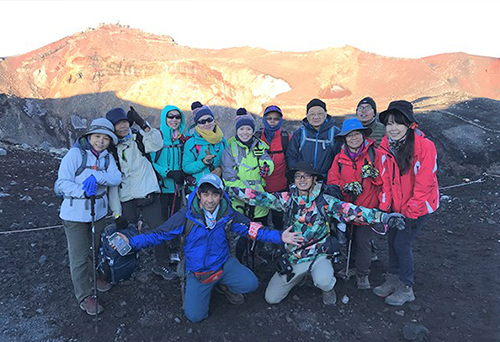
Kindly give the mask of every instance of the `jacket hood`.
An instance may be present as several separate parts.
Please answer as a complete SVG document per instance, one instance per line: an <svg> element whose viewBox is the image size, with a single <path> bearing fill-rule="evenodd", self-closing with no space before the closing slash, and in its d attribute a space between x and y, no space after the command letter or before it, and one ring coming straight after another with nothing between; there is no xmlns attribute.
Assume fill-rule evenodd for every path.
<svg viewBox="0 0 500 342"><path fill-rule="evenodd" d="M161 113L161 119L160 130L162 133L164 142L169 143L173 142L171 138L172 134L172 128L167 125L167 113L173 110L177 110L181 115L181 122L179 126L179 131L182 135L183 134L185 130L185 116L183 112L177 107L172 105L169 105L165 106Z"/></svg>
<svg viewBox="0 0 500 342"><path fill-rule="evenodd" d="M325 121L321 126L319 130L320 134L322 132L328 131L333 125L334 127L334 119L328 113L325 120ZM316 132L316 131L308 121L307 117L302 120L302 124L306 127L305 128L311 131Z"/></svg>

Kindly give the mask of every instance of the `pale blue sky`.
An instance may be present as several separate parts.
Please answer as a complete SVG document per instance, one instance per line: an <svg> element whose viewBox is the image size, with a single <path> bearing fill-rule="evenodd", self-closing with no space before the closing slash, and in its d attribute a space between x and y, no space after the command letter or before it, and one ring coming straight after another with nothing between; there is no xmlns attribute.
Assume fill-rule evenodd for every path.
<svg viewBox="0 0 500 342"><path fill-rule="evenodd" d="M414 58L447 52L464 52L472 54L500 57L500 44L498 44L500 1L490 0L419 0L365 1L361 0L303 1L92 1L18 1L0 1L2 7L0 56L8 56L27 52L90 27L96 27L101 23L118 23L156 34L164 34L172 36L178 44L202 48L221 48L239 46L261 47L269 50L308 51L341 46L348 44L367 51L389 56Z"/></svg>

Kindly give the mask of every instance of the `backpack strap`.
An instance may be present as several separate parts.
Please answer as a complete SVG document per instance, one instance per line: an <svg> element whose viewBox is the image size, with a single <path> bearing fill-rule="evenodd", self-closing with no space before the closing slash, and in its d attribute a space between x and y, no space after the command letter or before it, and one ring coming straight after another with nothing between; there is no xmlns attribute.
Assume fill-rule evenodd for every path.
<svg viewBox="0 0 500 342"><path fill-rule="evenodd" d="M87 160L87 152L83 148L79 148L81 154L82 160L81 164L78 168L75 173L75 176L79 176L86 168Z"/></svg>
<svg viewBox="0 0 500 342"><path fill-rule="evenodd" d="M277 151L272 151L268 150L267 153L270 155L282 153L285 154L287 150L289 142L289 136L288 132L284 131L281 131L281 145L282 149ZM263 131L262 134L264 134Z"/></svg>
<svg viewBox="0 0 500 342"><path fill-rule="evenodd" d="M368 153L370 160L372 163L373 165L375 162L375 149L373 145L374 144L370 145L368 149Z"/></svg>

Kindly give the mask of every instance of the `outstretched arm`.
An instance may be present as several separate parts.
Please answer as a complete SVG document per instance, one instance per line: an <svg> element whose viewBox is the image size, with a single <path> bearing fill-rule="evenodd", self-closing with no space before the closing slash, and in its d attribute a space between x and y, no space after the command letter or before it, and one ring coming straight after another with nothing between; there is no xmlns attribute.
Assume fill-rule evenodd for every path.
<svg viewBox="0 0 500 342"><path fill-rule="evenodd" d="M250 189L243 189L236 187L227 187L226 191L230 198L235 198L242 201L247 204L253 206L257 206L266 207L275 210L279 211L283 211L286 209L284 207L289 197L289 192L277 192L273 193L261 192L256 190Z"/></svg>

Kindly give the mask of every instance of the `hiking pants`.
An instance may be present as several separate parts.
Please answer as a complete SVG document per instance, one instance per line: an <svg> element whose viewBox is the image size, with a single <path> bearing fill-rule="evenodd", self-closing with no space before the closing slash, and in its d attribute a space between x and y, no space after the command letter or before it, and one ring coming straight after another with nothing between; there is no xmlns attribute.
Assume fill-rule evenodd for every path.
<svg viewBox="0 0 500 342"><path fill-rule="evenodd" d="M192 322L198 322L208 317L209 306L210 302L210 296L213 288L219 283L226 285L231 292L242 294L255 291L258 286L258 281L253 272L246 267L239 263L235 257L230 256L223 267L223 272L221 278L217 281L212 283L206 284L201 283L191 272L187 273L184 308L186 317Z"/></svg>
<svg viewBox="0 0 500 342"><path fill-rule="evenodd" d="M361 276L362 275L368 275L370 271L372 250L372 245L371 240L373 237L373 233L370 225L364 226L353 226L355 237L353 243L355 243L355 255L356 274Z"/></svg>
<svg viewBox="0 0 500 342"><path fill-rule="evenodd" d="M151 230L155 229L161 225L164 221L162 217L162 211L159 194L155 193L151 193L150 201L146 199L135 199L121 203L122 205L122 211L123 215L130 223L137 224L141 213L145 222ZM156 263L160 266L168 266L170 259L167 243L162 244L154 247Z"/></svg>
<svg viewBox="0 0 500 342"><path fill-rule="evenodd" d="M300 283L303 278L307 275L310 266L312 262L311 275L315 286L324 291L328 291L332 290L336 282L334 275L334 270L330 260L325 256L320 256L314 261L305 262L293 265L293 271L295 275L288 283L286 280L286 275L281 275L276 272L271 279L267 287L265 294L265 300L270 304L276 304L281 302L286 297L293 287Z"/></svg>
<svg viewBox="0 0 500 342"><path fill-rule="evenodd" d="M398 230L394 228L390 228L388 232L389 260L389 273L398 275L400 280L406 285L412 287L414 283L414 270L413 247L413 243L416 237L416 236L425 224L428 218L428 215L417 218L415 226L411 229L407 228L403 230Z"/></svg>
<svg viewBox="0 0 500 342"><path fill-rule="evenodd" d="M93 275L91 246L92 248L92 223L68 221L63 220L63 224L67 238L70 272L76 298L79 303L88 296L93 294L93 288L92 283ZM100 243L100 236L106 225L105 218L102 218L95 223L95 232L96 260L99 253L97 253Z"/></svg>
<svg viewBox="0 0 500 342"><path fill-rule="evenodd" d="M163 222L167 221L172 215L172 207L174 207L173 212L174 214L181 209L182 205L182 198L173 194L162 193L160 196L160 202L161 206L162 218ZM166 249L167 255L173 253L179 253L179 237L169 241L167 245L166 244ZM174 201L174 196L175 197L175 204Z"/></svg>

